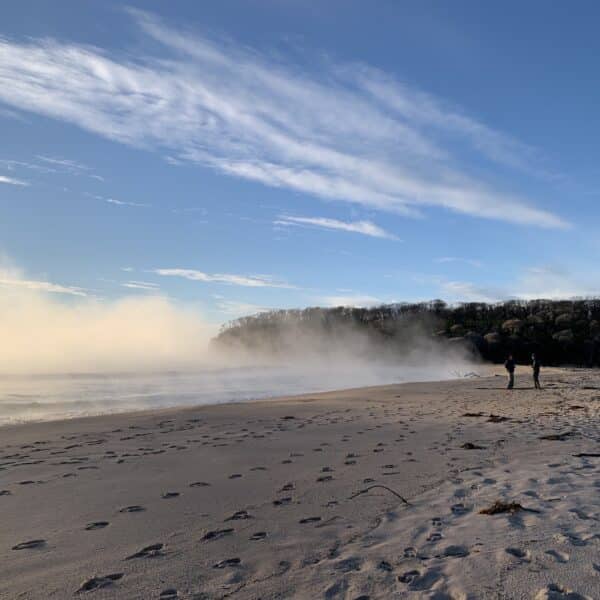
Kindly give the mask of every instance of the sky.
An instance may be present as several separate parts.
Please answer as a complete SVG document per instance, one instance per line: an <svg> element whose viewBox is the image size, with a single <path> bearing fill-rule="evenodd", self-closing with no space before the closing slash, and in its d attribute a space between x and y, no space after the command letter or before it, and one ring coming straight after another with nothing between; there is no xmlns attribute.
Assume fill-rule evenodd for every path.
<svg viewBox="0 0 600 600"><path fill-rule="evenodd" d="M595 76L600 48L598 3L381 1L369 4L351 0L325 2L258 0L207 2L100 2L23 0L2 6L0 24L0 294L23 306L23 297L45 298L51 311L88 310L96 320L130 307L160 306L160 314L193 310L212 326L269 308L373 304L441 298L449 302L587 296L599 294L600 154L600 80Z"/></svg>

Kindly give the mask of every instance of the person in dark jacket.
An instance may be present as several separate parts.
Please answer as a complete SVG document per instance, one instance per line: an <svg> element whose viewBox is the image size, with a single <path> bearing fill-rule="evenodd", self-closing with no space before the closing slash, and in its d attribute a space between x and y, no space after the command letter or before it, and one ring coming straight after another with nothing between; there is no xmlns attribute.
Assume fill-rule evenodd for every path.
<svg viewBox="0 0 600 600"><path fill-rule="evenodd" d="M531 364L533 372L533 377L535 389L542 389L540 384L539 379L541 364L539 358L533 353L531 358L532 362Z"/></svg>
<svg viewBox="0 0 600 600"><path fill-rule="evenodd" d="M512 355L509 355L507 359L504 364L509 376L509 379L507 389L513 389L514 385L514 375L516 364L514 360Z"/></svg>

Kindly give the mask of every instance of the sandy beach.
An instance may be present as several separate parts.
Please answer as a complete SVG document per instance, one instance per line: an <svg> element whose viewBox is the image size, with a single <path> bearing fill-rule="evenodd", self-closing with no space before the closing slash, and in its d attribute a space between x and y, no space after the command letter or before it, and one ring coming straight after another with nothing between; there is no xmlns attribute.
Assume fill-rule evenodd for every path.
<svg viewBox="0 0 600 600"><path fill-rule="evenodd" d="M133 413L3 427L0 440L0 503L2 516L0 598L30 600L74 598L115 599L320 598L333 599L418 598L455 599L506 598L562 599L600 598L600 372L560 368L543 373L543 391L534 391L528 372L522 369L514 392L505 391L505 378L494 376L436 383L419 383L357 389L259 402Z"/></svg>

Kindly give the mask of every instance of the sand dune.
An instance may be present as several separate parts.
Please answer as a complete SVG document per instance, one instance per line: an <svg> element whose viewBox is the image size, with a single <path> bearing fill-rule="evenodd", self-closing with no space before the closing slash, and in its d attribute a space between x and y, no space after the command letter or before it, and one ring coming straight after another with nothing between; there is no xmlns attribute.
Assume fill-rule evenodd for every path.
<svg viewBox="0 0 600 600"><path fill-rule="evenodd" d="M108 599L324 598L328 599L407 598L459 599L502 598L567 599L600 598L600 372L581 370L555 370L544 375L545 389L537 393L524 375L512 393L503 389L504 380L496 377L438 383L410 384L351 390L272 401L134 413L2 428L0 448L0 504L2 516L0 597L14 599L81 598Z"/></svg>

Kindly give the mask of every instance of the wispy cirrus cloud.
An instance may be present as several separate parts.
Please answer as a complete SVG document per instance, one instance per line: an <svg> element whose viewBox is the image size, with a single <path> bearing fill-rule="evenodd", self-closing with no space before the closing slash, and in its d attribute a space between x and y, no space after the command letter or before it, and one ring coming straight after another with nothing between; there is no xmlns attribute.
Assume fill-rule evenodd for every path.
<svg viewBox="0 0 600 600"><path fill-rule="evenodd" d="M111 197L107 197L95 194L91 194L85 191L84 195L100 201L105 202L117 206L124 206L142 208L147 208L152 205L145 203L134 202L117 199Z"/></svg>
<svg viewBox="0 0 600 600"><path fill-rule="evenodd" d="M261 287L276 288L295 289L295 286L275 279L267 275L247 275L225 274L209 274L198 270L177 268L162 268L151 271L159 275L183 278L188 280L209 283L218 283L248 287Z"/></svg>
<svg viewBox="0 0 600 600"><path fill-rule="evenodd" d="M335 219L322 217L302 217L282 215L273 224L287 226L304 226L313 227L331 230L336 230L356 233L372 237L395 240L399 238L370 221L363 220L359 221L343 221Z"/></svg>
<svg viewBox="0 0 600 600"><path fill-rule="evenodd" d="M483 266L482 261L475 259L456 257L444 256L446 257L441 257L434 259L434 262L441 264L450 263L459 263L466 264L473 267L480 268Z"/></svg>
<svg viewBox="0 0 600 600"><path fill-rule="evenodd" d="M31 280L2 276L0 275L0 286L5 286L15 288L19 288L33 291L71 295L84 297L88 295L88 293L85 289L78 287L70 286L44 281Z"/></svg>
<svg viewBox="0 0 600 600"><path fill-rule="evenodd" d="M28 186L29 184L28 182L10 177L0 175L0 183L9 184L7 185L24 186Z"/></svg>
<svg viewBox="0 0 600 600"><path fill-rule="evenodd" d="M433 278L429 281L436 286L442 298L451 302L486 302L490 303L511 300L528 300L543 299L554 300L593 297L598 297L600 293L600 286L588 282L598 280L598 276L590 277L588 273L584 276L558 267L537 266L525 268L519 272L514 279L501 285L491 285L481 282L462 281L439 278Z"/></svg>
<svg viewBox="0 0 600 600"><path fill-rule="evenodd" d="M90 167L76 161L69 159L50 157L42 155L37 155L36 158L44 162L63 169L74 171L89 171Z"/></svg>
<svg viewBox="0 0 600 600"><path fill-rule="evenodd" d="M320 197L413 216L432 206L467 215L547 228L567 228L566 219L535 205L531 201L497 189L472 173L481 171L468 158L474 151L488 162L531 172L537 170L535 150L452 108L441 101L398 82L379 70L363 65L342 65L324 62L307 71L236 44L171 28L153 16L137 10L129 13L148 38L162 45L161 56L144 55L134 59L87 46L42 39L23 44L0 39L0 100L9 105L70 122L105 137L137 147L161 151L173 161L198 163L229 175Z"/></svg>
<svg viewBox="0 0 600 600"><path fill-rule="evenodd" d="M159 285L151 282L139 281L135 280L131 280L120 284L121 286L129 289L136 289L146 291L157 292L161 291Z"/></svg>
<svg viewBox="0 0 600 600"><path fill-rule="evenodd" d="M104 182L105 178L92 172L92 168L78 161L71 159L56 157L52 157L41 155L37 155L36 158L43 163L51 165L54 171L59 171L69 173L73 175L84 175L93 179Z"/></svg>

